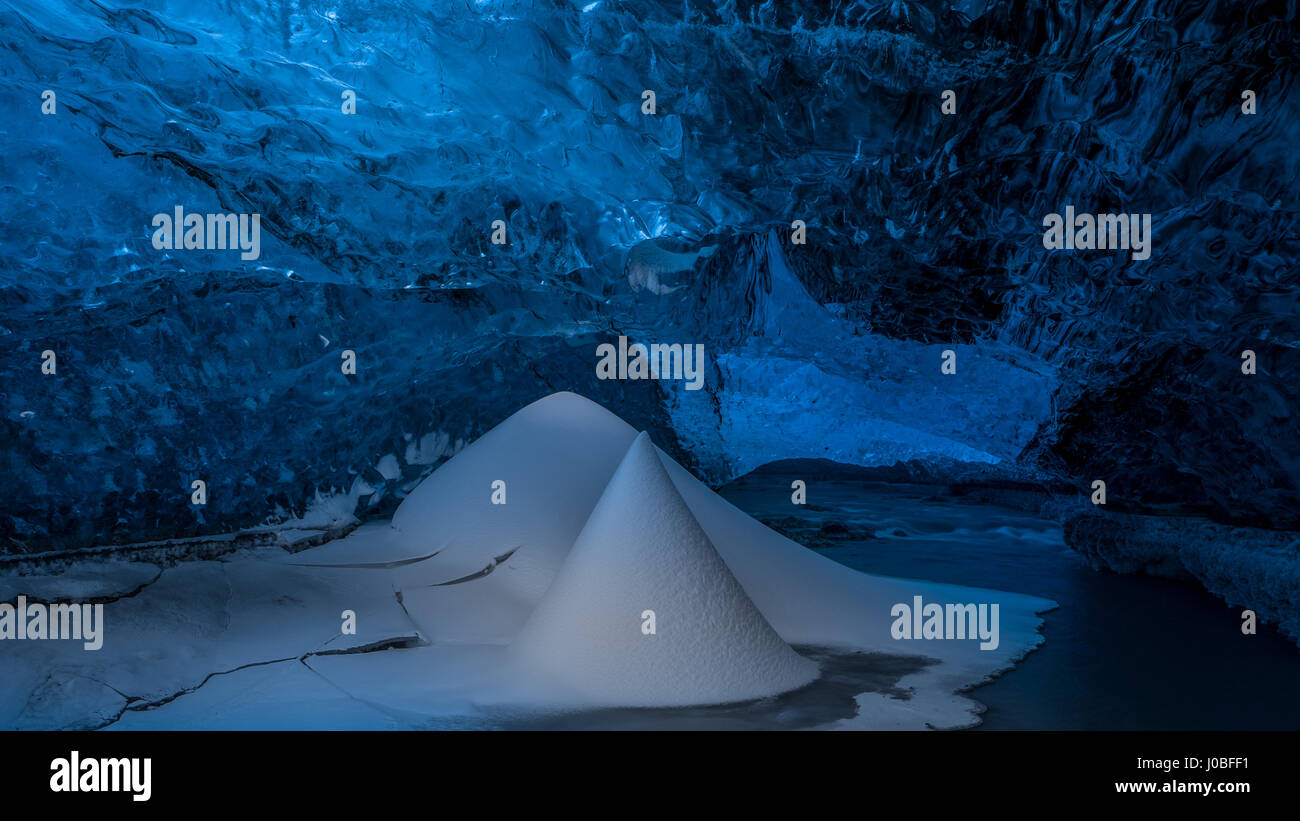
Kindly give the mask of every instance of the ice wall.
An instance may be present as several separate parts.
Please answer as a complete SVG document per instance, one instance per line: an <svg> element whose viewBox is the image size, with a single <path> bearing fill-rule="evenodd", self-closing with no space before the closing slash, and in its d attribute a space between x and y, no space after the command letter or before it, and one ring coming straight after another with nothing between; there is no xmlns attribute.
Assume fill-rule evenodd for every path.
<svg viewBox="0 0 1300 821"><path fill-rule="evenodd" d="M718 481L772 459L807 455L867 464L950 458L1049 473L1081 485L1106 475L1115 502L1135 509L1170 508L1269 527L1300 524L1300 440L1290 413L1298 397L1299 286L1294 8L1281 2L871 3L603 0L592 2L159 2L146 5L20 0L0 11L0 212L0 440L0 550L10 552L219 532L303 512L318 492L348 494L359 514L387 511L424 473L523 404L557 390L575 390L609 406L703 476ZM595 379L595 347L618 337L705 345L710 365L703 390ZM1045 253L1040 218L1065 207L1153 213L1153 255ZM180 204L190 211L262 214L261 256L153 249L149 219ZM192 479L208 481L208 505L188 504ZM1260 372L1242 377L1242 349L1257 351ZM942 351L957 351L957 375L939 374ZM340 373L341 350L358 353L357 375ZM806 221L808 244L788 243L793 220ZM57 376L40 373L45 349L59 354ZM504 220L510 243L492 245L490 224ZM1241 114L1242 90L1257 93L1258 114ZM956 115L939 112L943 90L956 91ZM40 113L45 89L57 92L57 114ZM656 113L642 113L644 90L656 92ZM342 113L344 91L356 92L356 114Z"/></svg>

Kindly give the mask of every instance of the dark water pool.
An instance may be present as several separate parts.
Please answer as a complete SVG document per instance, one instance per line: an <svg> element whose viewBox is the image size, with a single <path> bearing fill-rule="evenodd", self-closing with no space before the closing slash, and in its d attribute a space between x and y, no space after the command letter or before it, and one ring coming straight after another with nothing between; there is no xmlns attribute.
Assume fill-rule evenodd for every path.
<svg viewBox="0 0 1300 821"><path fill-rule="evenodd" d="M1056 600L1060 608L1045 615L1045 644L1000 679L969 693L988 707L982 729L1300 729L1300 647L1268 625L1261 625L1257 635L1242 635L1240 613L1197 586L1180 582L1096 572L1064 544L1057 522L1010 508L945 496L942 488L802 477L785 469L765 468L729 483L719 492L737 506L836 561L865 572L1022 592ZM789 488L795 477L808 481L808 505L792 505Z"/></svg>

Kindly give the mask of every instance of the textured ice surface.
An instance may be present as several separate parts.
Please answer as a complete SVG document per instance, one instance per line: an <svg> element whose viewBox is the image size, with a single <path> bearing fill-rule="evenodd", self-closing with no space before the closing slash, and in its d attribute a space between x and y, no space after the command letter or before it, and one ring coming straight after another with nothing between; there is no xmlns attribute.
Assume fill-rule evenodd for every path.
<svg viewBox="0 0 1300 821"><path fill-rule="evenodd" d="M730 478L777 459L813 457L866 466L888 465L911 460L946 460L995 464L1016 459L1050 415L1050 397L1058 382L1053 365L990 339L974 345L889 339L877 334L857 334L851 325L817 302L791 270L788 259L799 252L786 250L775 231L755 243L753 264L764 273L765 302L746 323L748 334L715 358L716 378L709 387L717 407L701 414L701 403L679 386L670 391L667 404L675 433L695 460L695 468L706 477ZM953 350L959 363L956 374L942 374L939 367L944 350Z"/></svg>
<svg viewBox="0 0 1300 821"><path fill-rule="evenodd" d="M51 602L87 602L116 599L139 590L159 576L163 568L143 562L106 561L77 563L56 573L15 575L11 574L0 575L0 601L12 601L20 594L34 601Z"/></svg>
<svg viewBox="0 0 1300 821"><path fill-rule="evenodd" d="M5 640L0 668L0 725L8 727L96 727L125 710L148 710L242 667L298 658L310 653L356 649L377 643L419 641L418 630L400 608L391 586L381 577L336 569L296 567L283 563L281 550L270 548L233 554L222 562L192 562L170 567L133 595L104 603L104 647L87 653L77 641ZM340 635L341 614L346 608L355 611L359 627L356 635ZM10 584L21 587L24 577L15 577Z"/></svg>
<svg viewBox="0 0 1300 821"><path fill-rule="evenodd" d="M711 482L784 454L867 463L939 456L1024 463L1084 485L1097 475L1122 476L1124 497L1267 525L1298 523L1297 220L1300 165L1291 132L1300 112L1292 62L1295 9L1272 2L929 3L713 2L653 0L407 4L342 0L329 8L252 2L131 4L16 0L2 12L0 204L6 230L0 242L0 442L0 550L15 552L225 532L304 512L318 492L347 499L357 514L387 514L427 470L531 400L572 389L605 403ZM704 344L714 368L697 394L594 379L594 347L615 335ZM223 253L158 253L149 244L149 216L173 207L263 214L262 258L247 263ZM1153 213L1153 258L1042 252L1040 218L1064 207ZM186 504L192 478L210 482L206 509ZM958 375L940 382L936 355L957 350ZM806 247L784 241L794 218L808 222ZM40 375L39 353L57 350L59 376ZM1241 377L1240 350L1259 353L1259 374ZM487 226L505 219L511 243L491 245ZM42 90L58 92L59 114L39 114ZM1256 91L1260 114L1240 114L1240 91ZM356 377L339 373L341 350L358 352ZM958 115L940 114L939 94L956 90ZM639 113L644 89L658 91L656 115ZM357 91L357 114L340 113L342 91Z"/></svg>
<svg viewBox="0 0 1300 821"><path fill-rule="evenodd" d="M1094 512L1067 520L1065 527L1066 541L1096 567L1125 573L1140 573L1176 579L1194 579L1232 606L1255 610L1261 621L1275 623L1285 633L1300 643L1300 533L1292 531L1262 531L1252 528L1227 526L1188 517L1158 517Z"/></svg>

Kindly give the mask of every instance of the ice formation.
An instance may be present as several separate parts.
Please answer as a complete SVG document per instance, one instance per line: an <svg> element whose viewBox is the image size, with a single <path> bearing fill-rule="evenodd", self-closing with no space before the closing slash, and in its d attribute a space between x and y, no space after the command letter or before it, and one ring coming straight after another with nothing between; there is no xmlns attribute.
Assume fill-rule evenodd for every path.
<svg viewBox="0 0 1300 821"><path fill-rule="evenodd" d="M1095 567L1120 572L1197 581L1231 606L1254 609L1262 620L1276 624L1283 633L1300 642L1300 531L1261 531L1253 528L1233 527L1188 517L1088 513L1068 519L1063 530L1068 543Z"/></svg>
<svg viewBox="0 0 1300 821"><path fill-rule="evenodd" d="M310 4L65 2L25 0L8 5L4 63L7 178L39 180L0 191L5 216L0 416L8 463L0 478L0 548L4 553L220 533L307 508L316 490L368 488L349 500L358 513L390 512L430 466L538 396L574 388L618 412L713 484L777 457L822 457L866 466L940 457L1019 464L1084 486L1097 475L1125 475L1127 499L1254 526L1300 528L1300 440L1288 418L1300 399L1295 318L1299 159L1291 138L1300 98L1275 56L1293 47L1283 4L1104 2L1060 9L1004 1L950 4L625 0L596 4L523 0L405 5L349 0L320 15ZM694 401L594 379L594 350L620 335L704 344L716 367ZM1041 217L1062 207L1152 211L1158 249L1137 274L1119 256L1071 256L1041 249ZM261 255L154 250L148 218L181 205L196 213L262 213ZM200 470L212 493L203 517L173 497ZM959 372L943 381L936 363L945 348L958 351ZM1234 97L1248 87L1259 96L1260 114L1243 116ZM59 377L40 373L39 354L54 345ZM355 379L339 374L340 350L359 354ZM38 114L43 90L59 92L59 114ZM956 89L960 115L943 116L938 95ZM507 220L510 244L491 245L487 227ZM808 245L789 244L791 220L807 221ZM659 112L641 115L642 90L659 90ZM1258 354L1259 373L1242 379L1242 349ZM341 91L356 91L357 114L340 113Z"/></svg>
<svg viewBox="0 0 1300 821"><path fill-rule="evenodd" d="M537 607L638 430L650 430L677 491L748 597L785 642L896 653L879 609L920 592L970 601L977 594L852 573L753 522L706 488L778 458L822 458L863 466L973 466L1081 489L1104 475L1123 515L1072 524L1073 543L1105 567L1175 570L1295 631L1299 577L1290 535L1300 530L1300 362L1296 321L1300 95L1276 56L1293 48L1294 11L1276 3L1025 3L619 2L337 3L324 15L308 4L16 2L8 4L0 116L6 124L4 210L0 376L0 559L69 549L85 559L68 575L7 581L7 591L73 598L92 588L126 631L92 663L51 646L6 665L2 721L40 727L68 718L56 691L81 698L80 719L168 696L222 667L199 698L280 666L242 667L339 641L308 626L342 607L367 608L368 641L404 636L432 644L396 657L326 656L309 661L355 689L379 686L348 670L388 665L444 694L465 692L467 668L486 672ZM1083 210L1151 212L1156 244L1138 272L1125 256L1044 253L1040 219L1068 204ZM709 361L700 391L596 378L595 352L621 336L704 345ZM148 218L181 206L189 213L261 213L258 255L155 247ZM1008 635L994 654L958 643L928 645L949 691L1004 667L1034 641L1036 600L997 593ZM391 514L284 564L275 551L243 550L230 562L202 562L199 544L275 521L310 539ZM152 540L190 562L166 569L102 561L118 545ZM299 633L269 641L239 614L267 594L266 617L289 615ZM185 697L117 723L167 721L198 702ZM405 689L384 694L404 718L430 707ZM632 423L564 395L510 413L561 388L582 391ZM154 680L132 670L129 652L157 663ZM207 505L186 504L192 480L207 481ZM165 651L131 636L157 622ZM955 89L961 115L946 117L936 102ZM491 244L486 226L505 220L510 243ZM659 89L659 111L642 114L642 90ZM58 92L58 115L38 114L45 91ZM944 723L969 719L969 703L957 699ZM808 244L789 241L794 219L807 222ZM1260 111L1246 114L1235 96L1248 88ZM938 357L951 349L960 367L941 375ZM57 375L39 367L46 349L58 354ZM343 91L355 94L356 114L339 110ZM339 372L344 352L356 355L356 373ZM471 710L459 694L438 709ZM58 684L53 667L85 673ZM509 502L490 505L497 480Z"/></svg>

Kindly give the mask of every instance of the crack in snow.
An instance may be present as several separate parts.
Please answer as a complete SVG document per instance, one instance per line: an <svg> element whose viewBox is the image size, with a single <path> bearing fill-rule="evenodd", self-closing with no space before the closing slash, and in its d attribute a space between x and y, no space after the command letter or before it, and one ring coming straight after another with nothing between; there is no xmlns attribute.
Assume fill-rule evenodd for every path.
<svg viewBox="0 0 1300 821"><path fill-rule="evenodd" d="M494 557L492 561L484 568L471 574L444 582L427 585L429 587L436 587L454 585L482 578L492 573L494 569L510 558L521 547L517 544L516 546L500 556Z"/></svg>
<svg viewBox="0 0 1300 821"><path fill-rule="evenodd" d="M395 649L406 649L427 643L418 635L391 637L355 647L329 650L315 650L295 656L247 663L227 670L217 671L207 674L199 683L158 699L147 701L140 697L128 696L105 684L128 700L116 716L93 729L102 730L120 721L127 712L141 712L156 709L197 691L215 678L254 668L296 661L305 664L306 659L316 656L346 655L379 652ZM334 640L335 636L323 644Z"/></svg>
<svg viewBox="0 0 1300 821"><path fill-rule="evenodd" d="M324 568L348 568L371 569L388 569L400 567L428 560L437 556L443 551L441 549L427 555L384 562L333 563L290 562L286 563L294 566Z"/></svg>
<svg viewBox="0 0 1300 821"><path fill-rule="evenodd" d="M421 635L421 646L426 646L430 643L423 638L420 626L411 615L405 605L403 599L402 591L399 589L394 589L394 595L396 602L412 626L416 628L417 634Z"/></svg>

